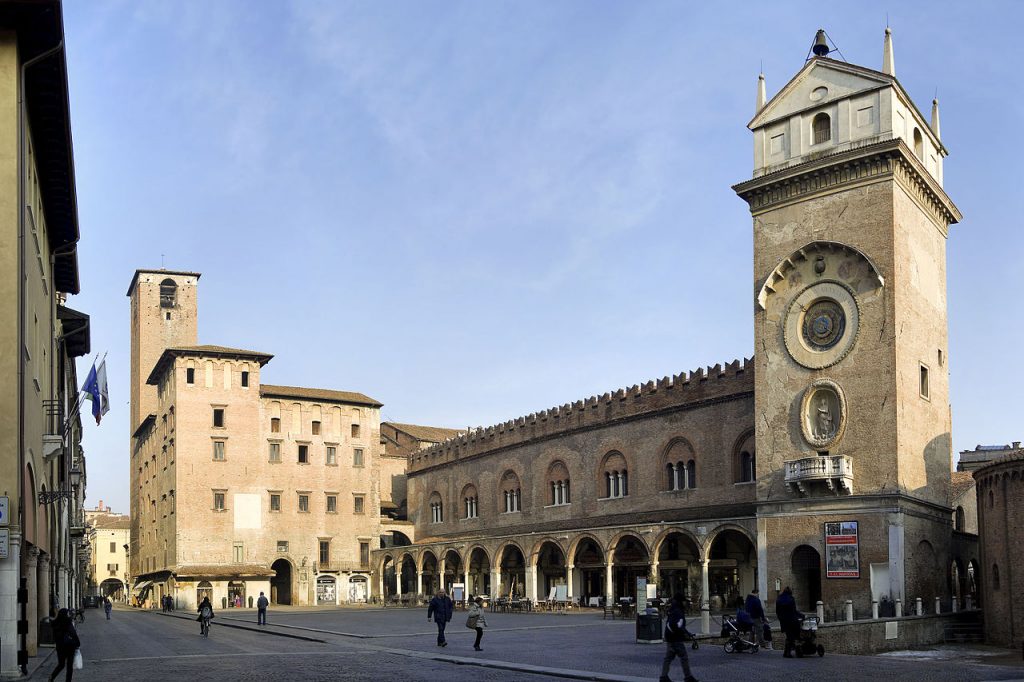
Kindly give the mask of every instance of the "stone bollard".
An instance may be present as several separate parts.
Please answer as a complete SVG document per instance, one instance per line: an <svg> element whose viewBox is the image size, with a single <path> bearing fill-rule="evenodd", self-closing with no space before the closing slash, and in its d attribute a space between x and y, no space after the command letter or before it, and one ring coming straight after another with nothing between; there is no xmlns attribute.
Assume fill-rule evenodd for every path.
<svg viewBox="0 0 1024 682"><path fill-rule="evenodd" d="M847 599L845 602L845 606L846 620L851 623L854 619L854 614L853 603L851 599Z"/></svg>
<svg viewBox="0 0 1024 682"><path fill-rule="evenodd" d="M965 599L965 609L970 611L973 607L973 602L972 597L971 595L967 595Z"/></svg>
<svg viewBox="0 0 1024 682"><path fill-rule="evenodd" d="M951 601L951 613L957 613L959 609L958 599L954 594Z"/></svg>
<svg viewBox="0 0 1024 682"><path fill-rule="evenodd" d="M915 601L915 615L919 616L923 615L923 605L922 598L918 597Z"/></svg>
<svg viewBox="0 0 1024 682"><path fill-rule="evenodd" d="M823 602L819 599L816 604L816 614L820 623L824 623L825 619L824 618L824 611Z"/></svg>
<svg viewBox="0 0 1024 682"><path fill-rule="evenodd" d="M877 620L879 617L879 605L878 600L872 600L872 618Z"/></svg>
<svg viewBox="0 0 1024 682"><path fill-rule="evenodd" d="M941 614L941 602L940 597L936 597L935 600L935 614L937 615Z"/></svg>
<svg viewBox="0 0 1024 682"><path fill-rule="evenodd" d="M902 600L898 597L895 601L895 617L900 618L903 616Z"/></svg>
<svg viewBox="0 0 1024 682"><path fill-rule="evenodd" d="M703 634L711 634L710 617L710 610L709 603L706 601L701 604L701 626Z"/></svg>

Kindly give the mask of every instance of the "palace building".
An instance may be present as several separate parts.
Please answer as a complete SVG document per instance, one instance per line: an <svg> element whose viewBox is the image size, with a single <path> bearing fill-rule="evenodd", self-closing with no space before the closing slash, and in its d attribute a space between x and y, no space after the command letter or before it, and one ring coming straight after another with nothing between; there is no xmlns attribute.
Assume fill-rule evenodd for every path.
<svg viewBox="0 0 1024 682"><path fill-rule="evenodd" d="M249 350L197 344L197 290L200 273L162 270L137 270L128 291L131 302L131 536L129 561L135 601L153 603L170 594L178 606L192 608L206 595L218 606L251 605L261 591L278 604L316 604L366 601L369 595L370 552L396 531L412 536L410 525L381 517L382 501L392 501L390 466L381 462L380 403L361 393L265 384L261 375L272 355Z"/></svg>
<svg viewBox="0 0 1024 682"><path fill-rule="evenodd" d="M695 608L726 609L755 586L772 602L782 587L792 585L801 609L838 609L850 599L856 614L871 614L872 603L949 602L964 591L952 588L951 565L976 565L977 545L966 535L953 544L945 241L960 213L943 188L944 144L940 137L938 102L927 120L896 77L891 38L886 30L881 71L833 59L822 32L804 66L769 101L763 75L759 77L755 116L748 124L754 143L753 176L732 188L749 206L753 220L754 357L636 385L462 434L409 455L408 502L417 542L375 552L376 583L385 595L430 592L438 586L465 583L469 592L543 599L558 593L573 601L635 597L637 578L646 577L662 594L683 593Z"/></svg>

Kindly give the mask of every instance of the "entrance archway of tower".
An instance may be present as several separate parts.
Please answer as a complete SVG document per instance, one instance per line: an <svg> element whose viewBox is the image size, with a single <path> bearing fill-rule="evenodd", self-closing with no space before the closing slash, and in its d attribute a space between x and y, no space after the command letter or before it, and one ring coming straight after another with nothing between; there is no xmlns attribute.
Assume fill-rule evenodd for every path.
<svg viewBox="0 0 1024 682"><path fill-rule="evenodd" d="M708 554L709 602L712 612L731 611L757 583L757 567L755 546L751 539L742 531L732 528L726 528L715 535L711 543Z"/></svg>
<svg viewBox="0 0 1024 682"><path fill-rule="evenodd" d="M568 585L567 568L564 551L554 540L545 540L540 546L536 554L537 578L537 597L541 600L545 600L552 596L552 591L560 585Z"/></svg>
<svg viewBox="0 0 1024 682"><path fill-rule="evenodd" d="M407 553L402 556L400 564L401 575L400 588L402 594L416 594L416 568L414 558Z"/></svg>
<svg viewBox="0 0 1024 682"><path fill-rule="evenodd" d="M444 587L448 592L450 597L452 594L452 584L462 582L463 574L462 557L453 549L449 549L444 555Z"/></svg>
<svg viewBox="0 0 1024 682"><path fill-rule="evenodd" d="M292 602L292 578L293 572L291 564L287 559L280 558L272 563L271 569L275 571L275 575L270 579L271 589L271 599L272 603L283 605L290 605Z"/></svg>
<svg viewBox="0 0 1024 682"><path fill-rule="evenodd" d="M122 601L124 598L124 583L120 580L116 578L110 578L103 580L99 587L100 596L109 598L113 601Z"/></svg>
<svg viewBox="0 0 1024 682"><path fill-rule="evenodd" d="M571 550L573 558L573 564L576 568L574 577L580 581L574 585L573 593L580 595L581 603L588 604L591 598L603 598L605 594L605 554L600 544L596 539L589 536L584 536L575 542L575 548Z"/></svg>
<svg viewBox="0 0 1024 682"><path fill-rule="evenodd" d="M817 601L821 600L821 558L818 550L808 545L801 545L795 548L791 556L791 569L793 577L792 588L798 609L812 611L816 608Z"/></svg>
<svg viewBox="0 0 1024 682"><path fill-rule="evenodd" d="M421 559L421 568L423 589L425 594L430 595L434 595L440 588L440 577L438 574L438 561L436 556L431 549L423 552Z"/></svg>
<svg viewBox="0 0 1024 682"><path fill-rule="evenodd" d="M470 552L467 568L467 593L470 595L489 595L491 590L490 579L490 561L487 553L482 547L476 547Z"/></svg>
<svg viewBox="0 0 1024 682"><path fill-rule="evenodd" d="M699 604L701 592L700 550L692 536L680 531L672 531L665 535L657 547L658 569L658 595L667 598L678 595L683 597L686 603L692 608Z"/></svg>
<svg viewBox="0 0 1024 682"><path fill-rule="evenodd" d="M502 590L510 597L517 596L521 597L525 595L525 586L526 566L525 557L521 548L517 545L509 543L502 550L500 563L502 578Z"/></svg>
<svg viewBox="0 0 1024 682"><path fill-rule="evenodd" d="M942 596L942 571L935 551L931 543L926 540L921 540L917 545L914 552L912 564L914 573L912 587L914 594L908 595L912 598L921 597L925 604L933 604L935 596Z"/></svg>
<svg viewBox="0 0 1024 682"><path fill-rule="evenodd" d="M612 555L612 563L613 595L616 600L626 597L636 600L636 578L648 577L650 566L650 556L644 542L639 537L629 534L620 537L616 543Z"/></svg>

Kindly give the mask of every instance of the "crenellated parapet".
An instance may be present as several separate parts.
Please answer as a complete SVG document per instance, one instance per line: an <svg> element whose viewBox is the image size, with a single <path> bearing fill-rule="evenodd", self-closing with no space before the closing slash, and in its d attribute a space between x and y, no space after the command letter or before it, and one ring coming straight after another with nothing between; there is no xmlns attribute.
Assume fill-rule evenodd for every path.
<svg viewBox="0 0 1024 682"><path fill-rule="evenodd" d="M417 452L410 459L408 469L409 474L445 463L578 430L587 429L657 412L696 408L705 405L734 399L753 394L754 359L748 358L694 370L612 391L523 416L493 426L473 428L462 434Z"/></svg>

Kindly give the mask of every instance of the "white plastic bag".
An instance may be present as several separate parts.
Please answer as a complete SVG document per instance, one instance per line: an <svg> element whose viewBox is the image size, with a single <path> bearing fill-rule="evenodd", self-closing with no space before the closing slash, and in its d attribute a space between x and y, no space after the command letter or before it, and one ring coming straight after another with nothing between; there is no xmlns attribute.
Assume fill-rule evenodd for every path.
<svg viewBox="0 0 1024 682"><path fill-rule="evenodd" d="M81 670L83 667L83 658L80 649L76 649L75 652L73 662L73 668L76 670Z"/></svg>

